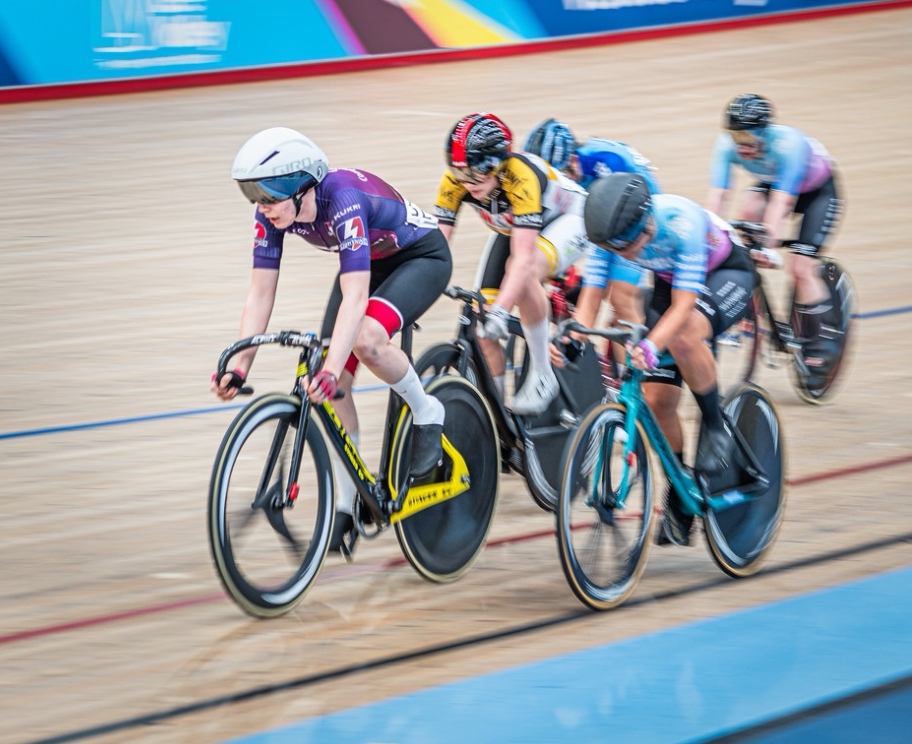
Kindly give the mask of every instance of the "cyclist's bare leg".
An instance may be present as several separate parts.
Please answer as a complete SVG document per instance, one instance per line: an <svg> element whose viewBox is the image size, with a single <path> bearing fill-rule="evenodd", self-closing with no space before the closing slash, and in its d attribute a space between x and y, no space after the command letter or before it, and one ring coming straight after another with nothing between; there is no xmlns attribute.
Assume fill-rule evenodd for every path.
<svg viewBox="0 0 912 744"><path fill-rule="evenodd" d="M828 300L830 296L827 287L820 274L820 262L818 258L793 253L791 257L791 273L795 282L795 299L797 303L808 306L815 305Z"/></svg>
<svg viewBox="0 0 912 744"><path fill-rule="evenodd" d="M674 384L658 383L644 383L643 390L645 398L669 444L675 453L682 452L684 443L682 426L677 411L682 393L682 388Z"/></svg>

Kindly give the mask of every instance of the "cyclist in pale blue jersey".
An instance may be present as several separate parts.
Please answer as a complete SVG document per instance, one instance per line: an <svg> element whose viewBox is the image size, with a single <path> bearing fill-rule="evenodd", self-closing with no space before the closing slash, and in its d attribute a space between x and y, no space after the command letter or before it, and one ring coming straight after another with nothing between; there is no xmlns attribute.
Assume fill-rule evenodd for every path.
<svg viewBox="0 0 912 744"><path fill-rule="evenodd" d="M827 288L820 275L820 263L816 257L825 241L837 228L843 207L835 177L835 164L822 144L797 129L773 123L773 108L768 100L753 94L745 94L732 99L724 115L724 131L717 136L712 157L707 208L721 215L731 184L732 167L742 167L756 179L747 189L738 210L738 218L763 223L769 237L769 248L778 248L785 236L792 213L802 216L797 239L791 244L793 256L790 264L800 325L795 332L807 341L803 347L805 361L812 373L826 376L830 353L839 345L836 314ZM767 267L761 256L758 265Z"/></svg>
<svg viewBox="0 0 912 744"><path fill-rule="evenodd" d="M298 235L316 248L339 255L339 272L332 287L322 327L322 338L329 340L322 368L306 383L307 394L316 405L343 393L333 404L349 435L356 441L359 426L350 388L359 360L403 398L414 416L411 472L418 478L429 473L442 456L441 435L445 409L437 399L427 395L406 353L390 339L405 326L415 322L445 290L451 276L452 260L448 244L438 227L436 219L402 197L393 187L374 175L357 169L329 169L325 153L301 133L282 127L264 130L248 140L236 156L231 174L248 200L256 205L252 276L240 326L240 338L265 333L273 308L286 234ZM330 549L341 550L348 535L350 548L356 535L351 516L354 490L346 486L338 501ZM256 346L238 356L237 368L212 382L212 389L220 399L232 400L248 375L256 352Z"/></svg>
<svg viewBox="0 0 912 744"><path fill-rule="evenodd" d="M536 126L527 137L523 150L538 155L587 189L595 179L617 172L639 174L644 178L652 193L661 193L659 186L653 174L654 168L649 160L627 144L609 139L592 137L581 143L577 142L570 128L563 122L550 118ZM649 285L649 273L630 261L590 244L587 249L582 276L582 286L575 307L574 318L584 325L591 326L596 320L603 301L608 300L614 311L615 319L637 322L643 321L642 290ZM559 366L564 363L563 353L577 353L573 347L561 348L554 346L552 350L552 363ZM623 350L618 350L615 355L617 364L623 360Z"/></svg>
<svg viewBox="0 0 912 744"><path fill-rule="evenodd" d="M683 431L677 412L683 379L690 389L701 411L705 433L694 466L705 473L720 472L731 465L732 441L721 412L715 362L709 343L747 314L755 277L746 251L732 248L737 237L726 223L691 200L673 194L652 195L643 177L635 174L613 174L592 183L583 214L589 241L655 272L654 290L646 312L649 334L631 352L631 364L650 373L643 392L679 460L683 452ZM692 519L681 513L669 487L663 524L666 541L688 545ZM674 359L677 368L656 370L659 354L667 349Z"/></svg>

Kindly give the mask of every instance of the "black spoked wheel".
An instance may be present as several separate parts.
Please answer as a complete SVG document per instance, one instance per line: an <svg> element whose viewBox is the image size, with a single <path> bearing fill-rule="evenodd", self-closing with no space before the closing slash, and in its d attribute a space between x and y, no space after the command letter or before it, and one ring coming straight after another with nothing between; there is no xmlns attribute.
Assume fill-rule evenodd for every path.
<svg viewBox="0 0 912 744"><path fill-rule="evenodd" d="M432 380L427 386L428 393L438 398L446 409L444 435L464 459L468 473L469 488L456 496L414 514L394 524L403 554L422 576L434 582L445 582L455 580L467 572L482 553L494 514L499 491L500 449L497 434L490 410L478 390L464 378L454 375L443 375ZM409 466L411 415L405 408L393 443L392 470L400 484ZM443 464L437 467L432 475L423 479L419 483L446 481L452 471L452 462L445 453Z"/></svg>
<svg viewBox="0 0 912 744"><path fill-rule="evenodd" d="M589 412L568 444L557 512L559 554L563 570L572 590L583 603L596 610L606 610L618 606L632 594L645 567L651 546L655 519L652 476L642 430L638 426L635 446L625 458L625 407L615 404L605 404Z"/></svg>
<svg viewBox="0 0 912 744"><path fill-rule="evenodd" d="M755 291L752 296L747 315L742 320L735 324L725 333L716 338L715 349L719 390L726 391L743 382L750 382L758 370L758 362L762 344L769 341L769 318L762 310L762 303L760 293Z"/></svg>
<svg viewBox="0 0 912 744"><path fill-rule="evenodd" d="M317 577L327 550L333 516L333 489L331 468L326 444L315 421L308 426L295 491L297 495L292 506L283 506L300 410L300 401L294 396L273 394L260 397L244 408L230 425L219 448L210 483L208 515L210 547L221 581L232 598L245 612L258 617L270 617L288 612L302 599Z"/></svg>
<svg viewBox="0 0 912 744"><path fill-rule="evenodd" d="M856 307L856 294L850 275L835 261L828 258L823 260L822 276L829 290L832 303L837 315L837 335L832 344L833 348L824 373L808 374L800 361L796 359L792 367L793 379L798 396L807 403L821 405L831 401L845 370L849 349L854 338L853 329L853 318Z"/></svg>
<svg viewBox="0 0 912 744"><path fill-rule="evenodd" d="M718 510L708 509L703 517L705 534L711 555L722 570L732 577L744 577L756 573L772 548L779 533L786 504L785 473L785 455L779 418L774 405L764 390L753 384L745 384L727 395L723 403L724 411L740 434L768 483L765 488L752 492L749 500L727 506Z"/></svg>

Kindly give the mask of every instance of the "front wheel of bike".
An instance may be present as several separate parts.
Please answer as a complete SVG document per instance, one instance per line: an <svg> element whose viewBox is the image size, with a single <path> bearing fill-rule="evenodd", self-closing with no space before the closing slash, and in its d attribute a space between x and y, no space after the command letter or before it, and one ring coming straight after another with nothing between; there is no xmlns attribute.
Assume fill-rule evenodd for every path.
<svg viewBox="0 0 912 744"><path fill-rule="evenodd" d="M435 377L427 386L427 392L442 402L446 412L443 433L465 461L468 472L468 489L455 496L411 515L394 524L403 555L424 578L439 583L455 580L467 572L482 553L495 511L499 491L500 451L497 433L490 409L479 391L464 378L454 375ZM409 467L411 413L405 408L392 447L392 471L397 483L401 483ZM443 464L436 468L433 476L421 482L433 482L447 477L448 465L446 454Z"/></svg>
<svg viewBox="0 0 912 744"><path fill-rule="evenodd" d="M221 442L210 481L208 515L210 547L219 577L232 599L248 614L258 617L273 617L288 612L302 599L317 577L327 550L333 516L333 493L332 472L326 444L317 423L311 419L307 428L296 485L293 505L284 505L296 433L300 417L300 400L294 396L271 394L253 400L234 419Z"/></svg>
<svg viewBox="0 0 912 744"><path fill-rule="evenodd" d="M591 410L584 418L567 446L557 512L559 555L564 573L573 592L583 603L596 610L606 610L618 606L632 594L645 567L651 547L655 518L652 475L643 431L638 423L634 444L628 448L625 430L627 411L621 404L605 404Z"/></svg>
<svg viewBox="0 0 912 744"><path fill-rule="evenodd" d="M750 494L750 499L717 510L707 509L703 516L705 534L710 552L714 560L725 573L736 578L749 576L757 572L773 546L780 530L786 503L784 444L778 414L772 401L763 389L753 384L745 384L727 394L723 402L723 409L729 420L740 433L746 446L766 480L766 486Z"/></svg>
<svg viewBox="0 0 912 744"><path fill-rule="evenodd" d="M854 339L853 318L856 307L856 293L850 276L839 263L829 258L822 258L822 270L821 275L830 293L830 298L836 317L836 336L832 342L833 350L824 374L808 374L800 361L796 358L791 371L796 392L803 401L815 405L821 405L831 401L844 373L851 343Z"/></svg>

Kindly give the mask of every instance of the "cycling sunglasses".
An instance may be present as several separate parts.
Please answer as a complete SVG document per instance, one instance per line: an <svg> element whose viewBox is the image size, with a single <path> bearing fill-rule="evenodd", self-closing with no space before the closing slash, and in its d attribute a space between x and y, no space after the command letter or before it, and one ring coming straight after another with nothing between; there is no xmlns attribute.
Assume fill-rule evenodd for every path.
<svg viewBox="0 0 912 744"><path fill-rule="evenodd" d="M296 195L303 195L317 184L316 180L308 174L303 181L299 173L292 176L283 176L252 181L239 181L238 184L244 196L253 204L272 205L289 199Z"/></svg>
<svg viewBox="0 0 912 744"><path fill-rule="evenodd" d="M622 253L629 249L642 235L646 230L649 217L648 212L642 219L617 236L612 238L606 239L597 243L600 247L609 249L618 253Z"/></svg>
<svg viewBox="0 0 912 744"><path fill-rule="evenodd" d="M761 141L760 137L752 130L730 130L729 133L736 145L751 147L758 147Z"/></svg>
<svg viewBox="0 0 912 744"><path fill-rule="evenodd" d="M463 168L455 166L451 166L450 171L457 180L462 183L477 184L483 182L492 172L496 168L492 167L486 170L482 170L465 167Z"/></svg>

